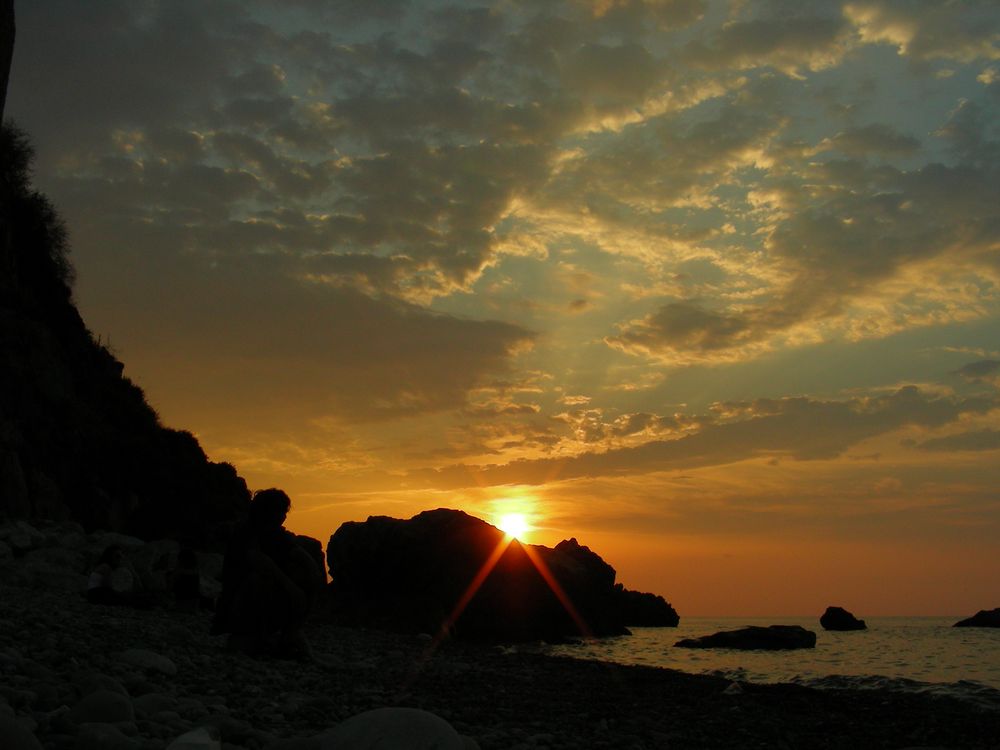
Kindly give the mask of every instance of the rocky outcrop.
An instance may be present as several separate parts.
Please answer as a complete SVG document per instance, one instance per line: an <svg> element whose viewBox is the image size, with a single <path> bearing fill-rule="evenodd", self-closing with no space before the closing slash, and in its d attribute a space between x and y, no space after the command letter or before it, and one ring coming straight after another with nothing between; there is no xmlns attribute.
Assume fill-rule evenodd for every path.
<svg viewBox="0 0 1000 750"><path fill-rule="evenodd" d="M709 635L691 639L684 639L675 643L675 647L694 648L726 648L744 650L786 650L808 648L814 648L816 643L816 634L799 626L779 625L772 625L767 627L752 626L732 631L724 631Z"/></svg>
<svg viewBox="0 0 1000 750"><path fill-rule="evenodd" d="M500 529L458 510L437 509L403 520L386 517L371 517L366 521L345 523L331 536L327 549L333 615L342 623L405 631L513 641L560 639L569 636L626 634L621 591L615 587L615 570L587 547L570 538L553 549L507 539Z"/></svg>
<svg viewBox="0 0 1000 750"><path fill-rule="evenodd" d="M0 372L4 373L0 396L0 519L45 519L77 521L88 531L104 528L148 539L166 536L201 546L220 545L229 525L245 510L250 497L245 484L231 465L211 463L192 434L164 427L138 387L123 375L124 365L90 334L73 303L71 292L72 273L63 227L51 204L28 185L31 152L24 135L7 126L0 131Z"/></svg>
<svg viewBox="0 0 1000 750"><path fill-rule="evenodd" d="M835 606L829 606L821 617L820 622L821 626L826 630L835 631L849 631L862 630L866 629L866 624L864 620L859 620L851 613L843 608Z"/></svg>
<svg viewBox="0 0 1000 750"><path fill-rule="evenodd" d="M164 603L172 598L173 575L178 569L181 546L176 540L160 539L147 542L131 536L103 530L88 533L76 522L38 522L31 524L23 520L0 524L0 577L12 584L33 588L77 594L85 591L89 574L102 552L112 544L123 547L128 565L138 578L141 588ZM214 600L221 590L222 554L205 552L196 554L198 583L197 589L203 599Z"/></svg>
<svg viewBox="0 0 1000 750"><path fill-rule="evenodd" d="M996 628L1000 627L1000 607L992 610L981 610L971 617L960 621L954 624L954 627L985 627Z"/></svg>

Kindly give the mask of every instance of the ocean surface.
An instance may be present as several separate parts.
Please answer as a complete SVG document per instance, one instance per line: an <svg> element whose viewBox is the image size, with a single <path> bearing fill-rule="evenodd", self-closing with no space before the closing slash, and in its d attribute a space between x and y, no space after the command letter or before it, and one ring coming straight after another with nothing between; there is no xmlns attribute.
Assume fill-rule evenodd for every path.
<svg viewBox="0 0 1000 750"><path fill-rule="evenodd" d="M735 681L764 683L791 682L824 688L849 687L947 693L1000 708L1000 629L951 627L960 617L896 617L866 618L867 631L840 632L824 631L816 618L777 617L761 618L682 618L678 628L631 628L634 635L572 644L545 646L546 653L612 662L671 668L686 672L719 675ZM747 626L775 624L799 625L818 634L816 648L779 652L676 648L672 645L681 638L694 637Z"/></svg>

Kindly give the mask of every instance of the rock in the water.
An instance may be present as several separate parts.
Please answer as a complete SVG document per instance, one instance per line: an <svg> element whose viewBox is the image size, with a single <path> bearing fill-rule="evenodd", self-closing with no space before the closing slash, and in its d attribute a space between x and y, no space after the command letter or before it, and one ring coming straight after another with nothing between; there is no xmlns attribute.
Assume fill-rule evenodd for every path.
<svg viewBox="0 0 1000 750"><path fill-rule="evenodd" d="M696 648L727 648L745 650L785 650L805 648L814 648L816 643L816 634L799 626L779 625L772 625L767 627L752 626L732 631L724 631L709 635L691 639L683 639L675 643L675 647Z"/></svg>
<svg viewBox="0 0 1000 750"><path fill-rule="evenodd" d="M321 746L322 750L478 750L478 744L469 738L462 736L445 720L429 712L412 708L380 708L351 717L324 736Z"/></svg>
<svg viewBox="0 0 1000 750"><path fill-rule="evenodd" d="M993 628L1000 627L1000 607L992 610L981 610L971 617L955 623L953 627L991 627Z"/></svg>
<svg viewBox="0 0 1000 750"><path fill-rule="evenodd" d="M866 629L866 624L864 620L859 620L850 612L843 608L835 606L829 606L821 617L820 622L821 626L826 630L839 631L847 631L862 630Z"/></svg>
<svg viewBox="0 0 1000 750"><path fill-rule="evenodd" d="M438 633L446 630L457 636L517 641L561 638L580 635L615 635L627 633L620 601L623 590L615 588L615 570L588 548L571 538L552 548L513 541L490 524L459 511L442 509L420 513L408 520L372 516L364 523L344 523L331 538L326 551L331 577L331 600L334 613L344 623L420 633Z"/></svg>

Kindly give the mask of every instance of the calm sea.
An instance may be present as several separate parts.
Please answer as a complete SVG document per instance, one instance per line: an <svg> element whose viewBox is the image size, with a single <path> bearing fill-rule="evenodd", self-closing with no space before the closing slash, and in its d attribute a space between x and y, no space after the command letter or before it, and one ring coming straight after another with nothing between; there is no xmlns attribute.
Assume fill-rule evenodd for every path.
<svg viewBox="0 0 1000 750"><path fill-rule="evenodd" d="M716 674L737 681L770 683L791 682L829 688L850 687L944 692L1000 707L1000 629L951 627L960 617L900 617L866 618L868 630L851 632L824 632L816 618L683 618L678 628L633 628L633 635L590 642L545 647L548 653L620 663L665 667L692 673ZM676 648L672 645L681 638L705 635L746 625L798 624L818 634L816 648L779 652Z"/></svg>

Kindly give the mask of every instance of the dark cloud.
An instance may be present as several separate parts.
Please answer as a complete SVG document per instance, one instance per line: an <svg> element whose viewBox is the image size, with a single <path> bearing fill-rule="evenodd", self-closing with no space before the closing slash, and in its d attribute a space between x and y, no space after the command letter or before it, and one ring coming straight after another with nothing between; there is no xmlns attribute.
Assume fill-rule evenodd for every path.
<svg viewBox="0 0 1000 750"><path fill-rule="evenodd" d="M923 450L943 452L960 451L988 451L1000 449L1000 431L989 429L984 429L979 431L967 432L929 440L919 443L916 447Z"/></svg>
<svg viewBox="0 0 1000 750"><path fill-rule="evenodd" d="M688 350L709 351L737 346L754 335L750 321L741 316L716 313L695 302L675 302L666 304L645 319L624 326L621 333L607 339L610 345L627 350L638 350L653 353L664 348L682 351Z"/></svg>
<svg viewBox="0 0 1000 750"><path fill-rule="evenodd" d="M830 146L850 156L863 156L870 153L898 156L910 156L920 149L920 140L899 132L892 127L884 124L873 124L868 126L847 128L830 139Z"/></svg>
<svg viewBox="0 0 1000 750"><path fill-rule="evenodd" d="M862 0L844 3L845 16L856 26L861 37L865 42L894 44L901 53L919 61L942 59L969 62L979 59L996 60L1000 54L997 42L1000 25L1000 11L991 0L961 0L956 2L942 3L931 0Z"/></svg>
<svg viewBox="0 0 1000 750"><path fill-rule="evenodd" d="M964 365L956 373L964 378L973 382L979 382L996 375L1000 374L1000 361L994 360L981 360Z"/></svg>
<svg viewBox="0 0 1000 750"><path fill-rule="evenodd" d="M764 66L770 66L794 74L799 68L818 69L830 66L843 55L850 26L843 18L833 16L813 17L794 16L788 17L762 18L731 22L715 33L709 41L695 40L687 45L684 56L689 63L715 70L733 67L743 69Z"/></svg>

